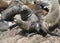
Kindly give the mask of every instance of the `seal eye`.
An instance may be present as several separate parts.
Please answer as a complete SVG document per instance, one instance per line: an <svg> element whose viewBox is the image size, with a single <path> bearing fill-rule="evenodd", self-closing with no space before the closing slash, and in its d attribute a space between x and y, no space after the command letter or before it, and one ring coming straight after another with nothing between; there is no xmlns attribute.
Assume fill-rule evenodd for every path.
<svg viewBox="0 0 60 43"><path fill-rule="evenodd" d="M44 6L44 8L47 8L47 6Z"/></svg>
<svg viewBox="0 0 60 43"><path fill-rule="evenodd" d="M43 8L43 10L44 16L48 14L49 10L48 8Z"/></svg>
<svg viewBox="0 0 60 43"><path fill-rule="evenodd" d="M42 9L48 12L49 12L49 9L46 7L47 8L44 8Z"/></svg>

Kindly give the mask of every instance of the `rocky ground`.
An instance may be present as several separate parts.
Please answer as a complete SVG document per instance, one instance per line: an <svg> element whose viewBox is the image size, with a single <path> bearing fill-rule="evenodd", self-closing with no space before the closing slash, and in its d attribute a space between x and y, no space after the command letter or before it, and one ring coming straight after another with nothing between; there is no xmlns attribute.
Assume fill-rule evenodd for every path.
<svg viewBox="0 0 60 43"><path fill-rule="evenodd" d="M32 36L30 36L30 34L26 36L27 35L22 35L20 31L22 30L19 29L14 29L6 31L1 34L0 35L0 43L60 43L60 37L55 36L51 36L49 35L45 37L44 37L40 35L36 34ZM59 30L59 32L60 32L60 31Z"/></svg>

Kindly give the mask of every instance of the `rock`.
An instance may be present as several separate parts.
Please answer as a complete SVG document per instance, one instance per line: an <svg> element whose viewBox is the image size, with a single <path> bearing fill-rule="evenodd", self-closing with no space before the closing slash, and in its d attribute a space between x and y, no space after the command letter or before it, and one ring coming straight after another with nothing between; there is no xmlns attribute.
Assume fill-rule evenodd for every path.
<svg viewBox="0 0 60 43"><path fill-rule="evenodd" d="M21 39L18 40L17 43L40 43L40 42L45 40L44 37L41 36L37 34L38 35L35 35L31 37L25 37Z"/></svg>
<svg viewBox="0 0 60 43"><path fill-rule="evenodd" d="M6 38L12 37L16 36L17 33L21 31L18 29L11 29L13 30L10 30L6 31L1 33L3 34L0 34L0 40L2 40Z"/></svg>
<svg viewBox="0 0 60 43"><path fill-rule="evenodd" d="M9 37L5 39L1 40L0 39L0 43L16 43L17 40L21 38L18 34L17 36L13 37Z"/></svg>

